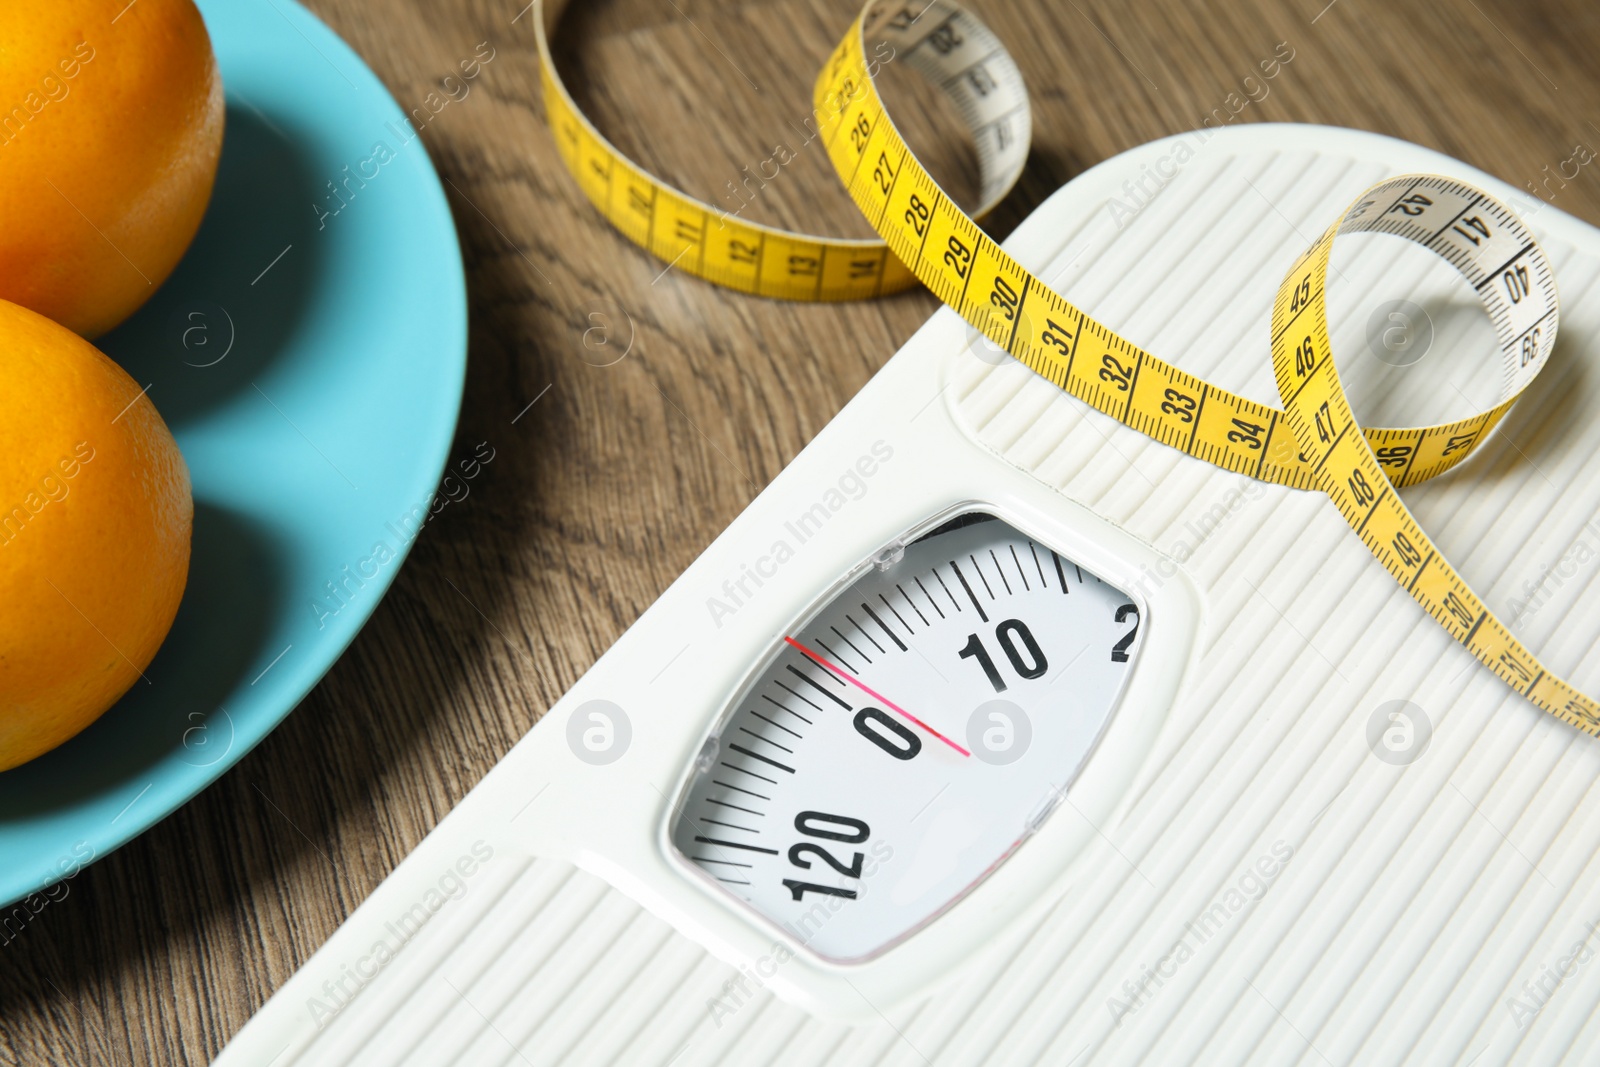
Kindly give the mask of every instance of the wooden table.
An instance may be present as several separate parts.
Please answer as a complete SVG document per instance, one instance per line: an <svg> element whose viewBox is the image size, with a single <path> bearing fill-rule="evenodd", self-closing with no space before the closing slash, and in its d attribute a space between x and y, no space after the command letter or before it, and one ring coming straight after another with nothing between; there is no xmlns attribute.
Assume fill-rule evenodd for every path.
<svg viewBox="0 0 1600 1067"><path fill-rule="evenodd" d="M936 307L921 291L861 306L789 305L730 294L655 262L603 224L562 168L542 115L530 16L514 22L520 0L309 0L410 109L484 42L494 51L468 96L439 113L421 134L447 186L467 261L471 307L471 360L456 455L488 442L496 459L421 537L397 582L353 647L286 723L211 789L129 846L89 868L0 952L0 1064L205 1063L402 858L832 416ZM1523 187L1534 184L1560 208L1600 223L1600 158L1565 183L1552 177L1578 146L1600 151L1600 6L1584 0L1267 0L980 0L974 6L1014 51L1033 93L1035 148L1021 187L989 223L1001 235L1058 185L1105 157L1248 102L1234 121L1303 121L1362 127L1438 148ZM645 165L708 200L767 157L808 109L812 75L853 13L853 0L579 0L557 43L565 71L598 127ZM863 225L817 151L788 164L746 214L764 221L860 235ZM961 146L939 148L937 114L911 133L957 190L972 182ZM598 325L622 340L630 316L637 332L627 358L604 368L583 333ZM1244 83L1283 43L1294 56L1272 81Z"/></svg>

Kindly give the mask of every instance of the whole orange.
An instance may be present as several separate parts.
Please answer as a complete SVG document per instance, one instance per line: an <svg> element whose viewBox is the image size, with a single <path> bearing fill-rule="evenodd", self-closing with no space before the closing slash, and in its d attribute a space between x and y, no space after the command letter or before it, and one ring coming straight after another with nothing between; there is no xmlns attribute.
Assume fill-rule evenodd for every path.
<svg viewBox="0 0 1600 1067"><path fill-rule="evenodd" d="M140 306L172 271L194 236L208 203L220 154L224 122L224 94L206 27L191 0L41 0L0 3L0 238L0 297L26 306L91 339L114 327Z"/></svg>
<svg viewBox="0 0 1600 1067"><path fill-rule="evenodd" d="M6 402L0 425L0 741L0 770L9 769L59 745L96 719L142 676L170 627L186 584L193 512L188 471L178 447L150 400L121 368L73 332L27 309L0 299L0 395Z"/></svg>

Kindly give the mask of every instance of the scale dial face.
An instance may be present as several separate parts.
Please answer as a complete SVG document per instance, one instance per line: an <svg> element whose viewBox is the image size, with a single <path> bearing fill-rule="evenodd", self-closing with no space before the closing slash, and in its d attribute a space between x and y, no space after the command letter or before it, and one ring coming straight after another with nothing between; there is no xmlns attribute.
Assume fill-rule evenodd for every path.
<svg viewBox="0 0 1600 1067"><path fill-rule="evenodd" d="M1132 599L1045 545L992 516L968 513L915 540L895 562L878 561L798 630L785 636L698 757L671 831L674 846L725 890L823 958L858 961L883 951L951 906L1004 860L1060 804L1114 711L1138 650L1139 611Z"/></svg>

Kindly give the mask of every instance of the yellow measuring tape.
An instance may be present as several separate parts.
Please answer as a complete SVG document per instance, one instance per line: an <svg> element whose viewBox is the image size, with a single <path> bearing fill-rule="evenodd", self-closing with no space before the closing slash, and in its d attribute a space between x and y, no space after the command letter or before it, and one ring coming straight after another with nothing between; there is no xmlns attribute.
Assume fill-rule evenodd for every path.
<svg viewBox="0 0 1600 1067"><path fill-rule="evenodd" d="M1358 536L1399 583L1472 654L1531 702L1584 731L1600 735L1600 705L1545 669L1444 560L1394 490L1450 470L1474 451L1546 364L1558 329L1557 292L1546 256L1515 214L1489 194L1453 179L1420 174L1387 179L1361 195L1293 265L1273 303L1270 348L1283 409L1254 402L1185 373L1122 337L1062 297L1009 256L930 178L889 118L872 78L883 63L907 61L955 102L979 149L983 213L1007 194L1026 161L1030 127L1026 94L1016 64L987 27L952 1L866 4L814 85L813 127L853 199L884 242L809 237L751 223L680 194L627 160L582 116L556 72L547 43L565 3L542 0L537 26L547 116L565 161L592 202L627 237L681 269L742 292L798 300L864 299L920 281L992 342L1040 375L1092 407L1190 456L1263 480L1327 493ZM1492 409L1452 423L1410 428L1370 428L1357 425L1332 359L1323 294L1333 240L1351 231L1387 233L1418 243L1451 263L1481 297L1495 328L1502 354L1502 398Z"/></svg>

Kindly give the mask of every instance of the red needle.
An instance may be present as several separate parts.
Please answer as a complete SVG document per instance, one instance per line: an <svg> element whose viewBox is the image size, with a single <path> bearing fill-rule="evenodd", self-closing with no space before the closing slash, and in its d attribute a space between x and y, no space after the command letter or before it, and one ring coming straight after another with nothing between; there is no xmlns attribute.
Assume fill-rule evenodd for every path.
<svg viewBox="0 0 1600 1067"><path fill-rule="evenodd" d="M970 751L955 742L907 711L863 683L853 676L792 638L784 636L785 642L815 662L840 678L862 690L874 699L912 722L959 753L963 756L971 756Z"/></svg>

